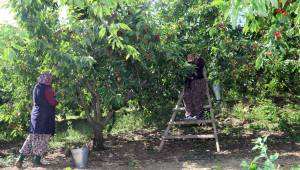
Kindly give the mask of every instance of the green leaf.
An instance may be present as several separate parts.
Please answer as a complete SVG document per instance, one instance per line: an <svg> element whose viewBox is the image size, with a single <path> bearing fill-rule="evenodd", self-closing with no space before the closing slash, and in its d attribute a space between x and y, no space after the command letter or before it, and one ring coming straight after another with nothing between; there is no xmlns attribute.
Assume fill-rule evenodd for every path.
<svg viewBox="0 0 300 170"><path fill-rule="evenodd" d="M209 35L212 36L216 34L217 33L217 29L213 28L210 28L209 31Z"/></svg>
<svg viewBox="0 0 300 170"><path fill-rule="evenodd" d="M72 168L70 167L66 167L65 170L72 170Z"/></svg>
<svg viewBox="0 0 300 170"><path fill-rule="evenodd" d="M267 15L267 10L265 1L263 1L265 0L261 1L261 3L259 7L259 8L260 12L259 10L260 15L265 16Z"/></svg>
<svg viewBox="0 0 300 170"><path fill-rule="evenodd" d="M260 136L259 139L258 137L254 143L259 144L262 142L262 138Z"/></svg>
<svg viewBox="0 0 300 170"><path fill-rule="evenodd" d="M132 46L131 45L127 45L126 48L127 48L127 52L128 54L126 56L126 60L127 60L132 56L133 59L140 61L140 56L139 58L140 53Z"/></svg>
<svg viewBox="0 0 300 170"><path fill-rule="evenodd" d="M263 58L262 57L258 57L256 60L256 61L255 65L256 69L260 69L263 65Z"/></svg>
<svg viewBox="0 0 300 170"><path fill-rule="evenodd" d="M14 49L13 51L11 48L5 48L3 52L3 59L8 61L12 59L15 55Z"/></svg>
<svg viewBox="0 0 300 170"><path fill-rule="evenodd" d="M278 0L270 0L273 6L273 7L278 8Z"/></svg>
<svg viewBox="0 0 300 170"><path fill-rule="evenodd" d="M74 5L75 5L80 8L84 8L85 5L83 0L73 0Z"/></svg>
<svg viewBox="0 0 300 170"><path fill-rule="evenodd" d="M99 33L99 37L102 38L105 36L106 32L106 28L102 26L101 27Z"/></svg>
<svg viewBox="0 0 300 170"><path fill-rule="evenodd" d="M269 136L265 136L263 139L263 143L265 143L267 141L268 137Z"/></svg>
<svg viewBox="0 0 300 170"><path fill-rule="evenodd" d="M286 50L281 46L279 46L281 52L284 56L286 54Z"/></svg>
<svg viewBox="0 0 300 170"><path fill-rule="evenodd" d="M264 163L264 169L267 170L275 170L275 166L271 161L267 159Z"/></svg>
<svg viewBox="0 0 300 170"><path fill-rule="evenodd" d="M243 160L240 165L241 166L243 170L248 170L249 164L247 161Z"/></svg>
<svg viewBox="0 0 300 170"><path fill-rule="evenodd" d="M111 12L110 8L104 8L104 12L106 16L108 16L112 13Z"/></svg>
<svg viewBox="0 0 300 170"><path fill-rule="evenodd" d="M125 58L127 61L130 57L130 55L128 53Z"/></svg>
<svg viewBox="0 0 300 170"><path fill-rule="evenodd" d="M223 0L212 0L214 1L210 4L213 6L224 6L226 2Z"/></svg>
<svg viewBox="0 0 300 170"><path fill-rule="evenodd" d="M252 149L252 150L256 150L259 149L259 145L255 145Z"/></svg>
<svg viewBox="0 0 300 170"><path fill-rule="evenodd" d="M123 23L119 23L120 28L124 30L131 30L131 29L127 24Z"/></svg>
<svg viewBox="0 0 300 170"><path fill-rule="evenodd" d="M257 170L257 164L252 162L249 167L250 170Z"/></svg>
<svg viewBox="0 0 300 170"><path fill-rule="evenodd" d="M288 0L282 0L282 7L284 7L287 1Z"/></svg>
<svg viewBox="0 0 300 170"><path fill-rule="evenodd" d="M259 6L258 2L259 4L259 2L255 0L254 0L250 2L253 4L251 5L255 8L254 9L258 10Z"/></svg>
<svg viewBox="0 0 300 170"><path fill-rule="evenodd" d="M270 160L273 162L278 159L279 155L280 154L276 153L270 156Z"/></svg>
<svg viewBox="0 0 300 170"><path fill-rule="evenodd" d="M101 19L103 16L103 10L102 6L98 6L97 9L97 14Z"/></svg>
<svg viewBox="0 0 300 170"><path fill-rule="evenodd" d="M32 2L32 0L27 0L27 5L30 6Z"/></svg>

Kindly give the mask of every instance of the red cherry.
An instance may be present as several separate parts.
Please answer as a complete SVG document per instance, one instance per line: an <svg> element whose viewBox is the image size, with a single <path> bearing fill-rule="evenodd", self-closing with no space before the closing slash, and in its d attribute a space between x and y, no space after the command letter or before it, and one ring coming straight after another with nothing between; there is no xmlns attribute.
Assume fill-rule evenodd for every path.
<svg viewBox="0 0 300 170"><path fill-rule="evenodd" d="M274 33L274 35L276 40L280 40L282 37L282 36L281 32L277 31Z"/></svg>
<svg viewBox="0 0 300 170"><path fill-rule="evenodd" d="M279 8L274 11L278 14L282 14L283 13L283 9L281 8Z"/></svg>
<svg viewBox="0 0 300 170"><path fill-rule="evenodd" d="M155 39L159 41L160 39L160 34L158 33L156 34L155 35Z"/></svg>

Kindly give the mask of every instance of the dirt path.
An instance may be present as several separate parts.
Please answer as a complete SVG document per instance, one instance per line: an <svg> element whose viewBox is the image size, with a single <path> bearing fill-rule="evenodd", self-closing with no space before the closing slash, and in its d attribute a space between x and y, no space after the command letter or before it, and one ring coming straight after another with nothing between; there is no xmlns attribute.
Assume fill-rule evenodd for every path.
<svg viewBox="0 0 300 170"><path fill-rule="evenodd" d="M141 169L150 170L171 170L194 169L241 169L240 164L242 160L251 160L258 154L251 151L253 146L252 142L255 136L241 137L239 138L220 136L220 140L222 152L216 154L213 140L179 140L166 142L165 146L162 152L156 152L159 144L159 134L147 133L142 132L136 134L131 139L126 136L109 137L106 143L108 150L97 152L91 152L90 155L88 169L119 170ZM282 136L271 136L269 139L269 152L273 153L278 152L280 156L276 163L279 164L281 169L290 169L300 163L300 143L277 142L280 141L284 141ZM50 150L42 162L47 165L43 168L34 168L37 169L63 169L67 167L75 167L72 160L65 150L62 149ZM33 169L29 160L24 165L24 169ZM17 169L11 166L3 169Z"/></svg>

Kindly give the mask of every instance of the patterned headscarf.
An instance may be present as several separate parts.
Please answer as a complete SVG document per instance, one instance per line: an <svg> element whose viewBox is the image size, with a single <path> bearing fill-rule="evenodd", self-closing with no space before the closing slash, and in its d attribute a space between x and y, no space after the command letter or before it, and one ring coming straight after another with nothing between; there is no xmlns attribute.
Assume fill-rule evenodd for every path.
<svg viewBox="0 0 300 170"><path fill-rule="evenodd" d="M51 85L52 81L52 75L49 73L45 73L41 74L38 78L38 83L39 83L47 85Z"/></svg>

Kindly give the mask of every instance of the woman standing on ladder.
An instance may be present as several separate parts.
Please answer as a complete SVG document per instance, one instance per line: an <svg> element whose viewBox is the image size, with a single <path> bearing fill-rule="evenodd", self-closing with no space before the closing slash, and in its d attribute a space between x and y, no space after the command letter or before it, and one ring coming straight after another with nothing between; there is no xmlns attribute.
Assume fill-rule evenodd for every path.
<svg viewBox="0 0 300 170"><path fill-rule="evenodd" d="M205 64L204 60L199 56L195 54L188 54L187 59L188 63L193 64L196 66L195 71L194 73L186 78L185 83L183 99L185 107L186 112L185 113L185 119L187 120L202 119L204 114L204 110L203 105L204 107L204 101L206 93L206 81L204 78L203 72Z"/></svg>

